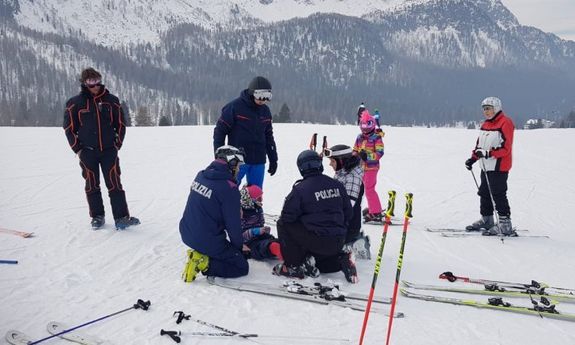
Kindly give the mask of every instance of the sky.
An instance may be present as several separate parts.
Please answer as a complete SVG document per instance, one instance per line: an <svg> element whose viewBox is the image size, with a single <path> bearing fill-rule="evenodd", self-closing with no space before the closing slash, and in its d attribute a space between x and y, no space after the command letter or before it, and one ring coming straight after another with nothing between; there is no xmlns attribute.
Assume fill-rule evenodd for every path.
<svg viewBox="0 0 575 345"><path fill-rule="evenodd" d="M572 18L575 13L575 0L502 0L503 4L512 11L522 25L527 25L536 27L546 32L551 32L564 39L575 40L575 20Z"/></svg>

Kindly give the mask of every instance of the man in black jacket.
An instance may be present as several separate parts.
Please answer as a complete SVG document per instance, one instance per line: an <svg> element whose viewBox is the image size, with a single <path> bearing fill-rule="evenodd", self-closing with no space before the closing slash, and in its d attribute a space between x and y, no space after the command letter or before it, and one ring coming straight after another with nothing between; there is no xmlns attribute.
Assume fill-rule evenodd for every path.
<svg viewBox="0 0 575 345"><path fill-rule="evenodd" d="M223 107L220 117L214 130L213 139L213 146L214 150L226 144L225 140L227 135L227 144L238 148L242 148L245 153L245 163L240 168L237 179L239 185L245 175L247 179L247 184L256 185L263 189L263 184L266 159L266 153L269 160L268 172L272 177L277 169L277 163L278 157L273 132L271 112L266 103L272 99L271 84L265 77L257 76L249 83L248 88L242 91L240 97L232 101Z"/></svg>
<svg viewBox="0 0 575 345"><path fill-rule="evenodd" d="M132 225L136 225L140 223L138 219L129 215L125 194L120 181L120 170L118 152L122 145L126 131L124 115L118 98L110 93L101 82L102 75L93 68L88 68L82 71L80 79L81 85L81 92L67 101L64 116L63 127L71 149L79 156L82 174L85 179L85 190L89 206L93 229L99 229L105 224L104 207L100 187L100 167L104 177L111 203L116 229L122 230Z"/></svg>
<svg viewBox="0 0 575 345"><path fill-rule="evenodd" d="M343 271L347 280L353 283L358 281L353 255L342 251L348 230L347 225L352 216L352 208L345 188L342 183L322 174L323 168L321 157L314 150L305 150L298 156L297 161L298 168L303 178L295 183L290 194L286 197L277 227L282 254L285 262L274 267L273 274L298 278L307 276L317 277L319 272L327 273Z"/></svg>

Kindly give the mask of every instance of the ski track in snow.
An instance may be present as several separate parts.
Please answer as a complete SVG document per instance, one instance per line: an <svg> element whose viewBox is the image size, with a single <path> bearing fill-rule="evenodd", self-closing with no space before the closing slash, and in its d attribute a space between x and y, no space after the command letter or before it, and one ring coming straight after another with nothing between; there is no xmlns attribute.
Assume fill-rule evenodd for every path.
<svg viewBox="0 0 575 345"><path fill-rule="evenodd" d="M125 145L120 154L123 184L132 214L142 220L142 224L126 231L115 231L105 185L102 181L107 223L102 230L91 231L78 158L70 151L61 128L0 128L0 227L36 233L36 237L26 239L0 233L0 258L19 260L18 265L0 265L0 288L5 292L0 299L0 334L14 327L36 340L48 336L44 326L54 319L71 327L132 306L138 298L153 302L149 311L133 310L81 329L112 344L173 344L172 340L160 336L158 330L215 331L189 320L177 326L172 312L181 310L195 318L241 332L266 335L346 338L357 344L363 318L362 312L212 287L201 275L193 284L184 284L179 277L185 261L186 246L181 243L178 226L194 175L210 163L213 126L195 127L128 128ZM425 231L425 227L462 227L478 218L479 201L473 179L463 165L475 142L477 131L463 129L385 128L385 150L377 188L384 208L387 203L387 190L397 190L395 215L402 223L406 192L414 192L413 218L409 225L401 278L423 284L450 284L436 278L443 271L480 278L527 282L534 279L558 286L575 287L573 271L575 238L571 216L575 206L570 173L575 167L575 158L570 150L575 130L515 131L514 166L508 182L513 224L535 235L549 235L551 239L517 238L501 241L495 237L447 238ZM569 345L575 343L575 323L407 299L400 296L396 310L406 313L405 319L395 319L391 342L395 344L493 345L498 344L542 344ZM313 131L328 136L329 146L341 143L352 144L359 130L354 126L275 124L275 133L279 155L279 167L275 176L266 175L264 189L264 212L279 215L284 199L299 176L295 164L298 153L305 148ZM371 238L372 261L357 261L360 283L349 285L340 272L323 275L314 281L336 280L344 290L367 294L372 280L375 260L384 226L366 225L362 228ZM375 296L391 296L403 226L391 226L388 231ZM250 274L240 280L279 284L283 280L270 274L275 260L264 262L250 261ZM380 344L386 336L387 317L371 313L364 344ZM211 339L182 335L182 344L247 344L246 339ZM336 344L340 343L263 337L254 341L259 344ZM575 305L559 304L559 311L575 313ZM451 295L484 300L485 296ZM325 160L325 174L334 174ZM53 344L70 344L57 338Z"/></svg>

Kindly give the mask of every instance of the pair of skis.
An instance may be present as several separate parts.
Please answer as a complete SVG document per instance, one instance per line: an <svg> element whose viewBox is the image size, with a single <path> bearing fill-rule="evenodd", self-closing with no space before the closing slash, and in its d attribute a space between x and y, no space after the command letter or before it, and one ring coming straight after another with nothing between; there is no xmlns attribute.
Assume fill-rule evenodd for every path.
<svg viewBox="0 0 575 345"><path fill-rule="evenodd" d="M150 301L145 301L138 299L137 303L130 307L85 323L68 329L62 324L58 322L52 322L48 323L47 328L48 332L53 335L35 341L22 332L15 330L10 330L6 333L5 338L8 343L14 345L31 345L38 344L50 339L57 337L84 345L99 345L104 343L100 340L91 338L76 331L78 329L105 319L133 309L137 309L148 310L151 304ZM74 331L74 334L70 333Z"/></svg>
<svg viewBox="0 0 575 345"><path fill-rule="evenodd" d="M325 305L331 305L341 307L349 308L353 310L366 311L365 301L369 300L366 295L342 292L337 285L324 285L317 283L313 285L307 285L303 282L287 281L280 285L265 284L261 284L250 282L239 282L236 280L232 281L216 277L208 277L208 282L213 285L238 291L254 293L296 300ZM372 301L378 304L390 304L392 299L386 298L377 298ZM387 308L378 307L374 308L374 312L389 315ZM402 312L393 313L393 317L400 318L405 316Z"/></svg>
<svg viewBox="0 0 575 345"><path fill-rule="evenodd" d="M431 228L427 227L426 230L427 232L438 233L442 236L451 238L472 237L479 237L483 236L481 231L471 231L461 228ZM551 238L547 235L536 235L528 234L529 230L525 229L514 229L518 236L504 238L511 238L518 237L523 238L525 237L530 238ZM492 235L487 237L493 237Z"/></svg>
<svg viewBox="0 0 575 345"><path fill-rule="evenodd" d="M318 135L317 133L313 133L310 141L309 148L309 149L317 152L317 139ZM324 150L328 148L327 137L328 136L323 136L323 140L322 145L321 152L319 152L320 157L323 157L324 155Z"/></svg>
<svg viewBox="0 0 575 345"><path fill-rule="evenodd" d="M529 283L522 283L494 280L480 279L454 275L452 272L444 272L438 277L452 282L460 282L477 285L483 285L484 289L474 289L416 284L404 281L403 283L407 288L401 289L401 293L406 297L429 301L482 308L516 313L575 322L575 314L559 312L551 301L556 300L575 304L575 289L550 286L533 280ZM422 290L430 290L443 292L488 295L497 297L490 297L485 301L463 299L432 295L428 295L413 291L413 289ZM504 300L505 297L517 298L528 297L533 305L529 307L514 305Z"/></svg>

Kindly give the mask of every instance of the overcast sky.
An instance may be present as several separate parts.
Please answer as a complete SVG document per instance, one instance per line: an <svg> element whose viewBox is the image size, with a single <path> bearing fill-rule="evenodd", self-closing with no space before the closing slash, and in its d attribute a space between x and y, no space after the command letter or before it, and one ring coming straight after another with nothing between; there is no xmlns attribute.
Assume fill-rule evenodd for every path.
<svg viewBox="0 0 575 345"><path fill-rule="evenodd" d="M536 27L546 32L551 32L564 39L575 40L575 0L501 0L504 5L516 16L521 24Z"/></svg>

